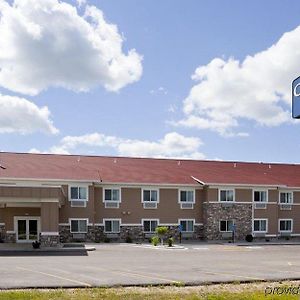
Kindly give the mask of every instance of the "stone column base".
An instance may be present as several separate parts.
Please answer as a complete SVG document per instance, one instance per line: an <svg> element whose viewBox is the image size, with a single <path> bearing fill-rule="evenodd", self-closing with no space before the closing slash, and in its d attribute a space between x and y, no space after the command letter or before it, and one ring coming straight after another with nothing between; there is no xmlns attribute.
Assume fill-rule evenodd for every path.
<svg viewBox="0 0 300 300"><path fill-rule="evenodd" d="M16 241L16 233L14 232L6 232L5 237L5 242L10 243L15 243Z"/></svg>
<svg viewBox="0 0 300 300"><path fill-rule="evenodd" d="M60 238L58 234L53 235L51 234L40 234L40 242L42 247L58 247L60 244Z"/></svg>

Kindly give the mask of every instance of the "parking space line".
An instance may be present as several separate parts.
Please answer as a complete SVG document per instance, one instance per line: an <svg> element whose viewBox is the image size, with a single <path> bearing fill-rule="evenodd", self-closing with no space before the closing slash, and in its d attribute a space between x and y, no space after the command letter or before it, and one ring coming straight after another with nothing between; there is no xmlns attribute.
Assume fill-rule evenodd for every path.
<svg viewBox="0 0 300 300"><path fill-rule="evenodd" d="M31 272L34 273L40 274L51 277L58 279L59 279L72 282L78 284L83 285L87 287L91 287L92 285L88 283L75 280L60 276L55 275L48 273L34 270L22 267L17 267L17 269L18 269Z"/></svg>
<svg viewBox="0 0 300 300"><path fill-rule="evenodd" d="M112 270L104 268L98 267L87 267L90 268L97 269L101 270L115 274L123 275L124 276L137 277L141 277L151 279L159 280L164 281L170 283L177 283L178 281L170 279L165 278L158 275L153 276L153 275L142 274L140 273L130 271L122 270Z"/></svg>
<svg viewBox="0 0 300 300"><path fill-rule="evenodd" d="M204 271L203 273L210 275L227 275L245 279L256 280L264 280L261 278L249 276L246 276L238 275L226 272L217 272L213 271L209 272Z"/></svg>

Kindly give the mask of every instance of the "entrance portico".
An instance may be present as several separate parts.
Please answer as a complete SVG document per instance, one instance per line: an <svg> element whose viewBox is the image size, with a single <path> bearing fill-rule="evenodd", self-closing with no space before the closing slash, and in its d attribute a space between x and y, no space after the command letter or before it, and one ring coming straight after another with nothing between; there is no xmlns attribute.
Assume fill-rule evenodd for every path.
<svg viewBox="0 0 300 300"><path fill-rule="evenodd" d="M64 197L61 187L0 187L0 228L1 238L6 242L29 243L33 241L39 240L43 246L55 246L59 244L59 235L58 231L59 215L59 209L64 202Z"/></svg>

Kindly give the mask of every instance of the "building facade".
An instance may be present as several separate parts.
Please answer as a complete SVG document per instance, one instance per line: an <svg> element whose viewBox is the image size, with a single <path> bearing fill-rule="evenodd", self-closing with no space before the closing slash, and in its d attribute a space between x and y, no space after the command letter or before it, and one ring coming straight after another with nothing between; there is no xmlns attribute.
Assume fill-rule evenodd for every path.
<svg viewBox="0 0 300 300"><path fill-rule="evenodd" d="M111 157L0 153L0 237L2 241L23 243L40 240L43 245L54 246L64 242L83 241L99 242L108 239L124 241L129 238L135 241L143 241L148 239L154 234L156 226L169 226L171 236L178 238L180 231L183 239L206 240L216 240L231 239L233 234L237 240L244 240L247 235L251 235L256 239L287 239L300 237L300 165L295 165L208 161L128 158Z"/></svg>

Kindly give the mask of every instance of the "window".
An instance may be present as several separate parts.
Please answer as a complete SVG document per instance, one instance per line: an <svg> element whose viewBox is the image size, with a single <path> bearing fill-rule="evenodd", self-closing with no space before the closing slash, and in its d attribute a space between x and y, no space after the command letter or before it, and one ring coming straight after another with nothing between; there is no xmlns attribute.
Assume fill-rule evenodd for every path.
<svg viewBox="0 0 300 300"><path fill-rule="evenodd" d="M267 220L265 219L255 219L253 222L253 231L256 232L267 232Z"/></svg>
<svg viewBox="0 0 300 300"><path fill-rule="evenodd" d="M119 208L119 204L121 201L121 193L119 188L105 188L104 191L103 200L105 204L105 208Z"/></svg>
<svg viewBox="0 0 300 300"><path fill-rule="evenodd" d="M119 233L120 231L120 220L116 219L107 219L105 220L104 221L105 229L103 230L107 233Z"/></svg>
<svg viewBox="0 0 300 300"><path fill-rule="evenodd" d="M291 232L292 230L292 221L293 220L289 219L282 220L284 219L280 220L279 221L279 231L282 232Z"/></svg>
<svg viewBox="0 0 300 300"><path fill-rule="evenodd" d="M229 190L221 189L223 190L219 190L219 201L222 202L233 202L234 200L234 190Z"/></svg>
<svg viewBox="0 0 300 300"><path fill-rule="evenodd" d="M88 188L86 187L75 186L71 186L69 191L70 195L71 207L86 207L86 203L88 200Z"/></svg>
<svg viewBox="0 0 300 300"><path fill-rule="evenodd" d="M293 201L293 193L291 192L280 192L280 204L291 204Z"/></svg>
<svg viewBox="0 0 300 300"><path fill-rule="evenodd" d="M156 190L143 190L143 202L157 202L158 200L158 191Z"/></svg>
<svg viewBox="0 0 300 300"><path fill-rule="evenodd" d="M221 220L219 226L220 224L220 232L232 232L233 230L234 223L233 220Z"/></svg>
<svg viewBox="0 0 300 300"><path fill-rule="evenodd" d="M194 220L180 220L181 231L184 232L194 232Z"/></svg>
<svg viewBox="0 0 300 300"><path fill-rule="evenodd" d="M190 191L182 190L180 192L180 202L190 202L194 203L194 191Z"/></svg>
<svg viewBox="0 0 300 300"><path fill-rule="evenodd" d="M254 191L253 198L254 202L267 202L267 191Z"/></svg>
<svg viewBox="0 0 300 300"><path fill-rule="evenodd" d="M158 225L158 220L143 220L143 224L144 232L153 233L154 233L156 228Z"/></svg>
<svg viewBox="0 0 300 300"><path fill-rule="evenodd" d="M87 231L87 219L71 219L70 221L71 229L71 233L86 233Z"/></svg>

